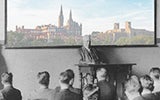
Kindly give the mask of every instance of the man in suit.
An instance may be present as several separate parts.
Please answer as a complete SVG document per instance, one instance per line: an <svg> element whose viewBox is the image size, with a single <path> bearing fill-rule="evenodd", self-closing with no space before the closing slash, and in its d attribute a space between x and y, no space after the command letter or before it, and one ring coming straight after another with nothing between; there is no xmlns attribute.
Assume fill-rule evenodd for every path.
<svg viewBox="0 0 160 100"><path fill-rule="evenodd" d="M104 68L98 68L96 72L96 76L98 81L97 84L97 85L99 88L99 100L114 100L116 95L115 88L114 86L107 81L107 70Z"/></svg>
<svg viewBox="0 0 160 100"><path fill-rule="evenodd" d="M71 90L70 92L69 86L70 88L70 83L69 85L70 81L69 76L67 72L62 72L60 75L59 82L61 90L55 94L55 99L53 100L82 100L81 95L73 92Z"/></svg>
<svg viewBox="0 0 160 100"><path fill-rule="evenodd" d="M0 100L22 100L22 98L20 90L17 89L13 87L12 83L12 79L13 77L12 73L10 73L6 72L2 74L1 77L1 83L2 83L4 87L1 91L0 89Z"/></svg>
<svg viewBox="0 0 160 100"><path fill-rule="evenodd" d="M79 49L80 57L81 55L80 63L95 64L103 63L104 61L99 57L103 56L101 55L100 54L96 48L91 47L91 36L90 35L87 35L83 36L83 46Z"/></svg>
<svg viewBox="0 0 160 100"><path fill-rule="evenodd" d="M69 84L69 89L72 93L73 92L77 94L81 94L81 90L79 88L75 88L73 87L75 75L73 71L74 70L68 69L65 71L68 75L70 83L69 81L70 86ZM58 86L57 88L56 86L56 90L55 88L56 92L59 92L61 88Z"/></svg>
<svg viewBox="0 0 160 100"><path fill-rule="evenodd" d="M37 76L38 83L39 87L39 89L37 89L32 92L31 93L28 98L28 100L55 100L53 99L54 97L55 91L54 90L49 88L50 76L48 72L46 71L42 71L44 72L39 72Z"/></svg>

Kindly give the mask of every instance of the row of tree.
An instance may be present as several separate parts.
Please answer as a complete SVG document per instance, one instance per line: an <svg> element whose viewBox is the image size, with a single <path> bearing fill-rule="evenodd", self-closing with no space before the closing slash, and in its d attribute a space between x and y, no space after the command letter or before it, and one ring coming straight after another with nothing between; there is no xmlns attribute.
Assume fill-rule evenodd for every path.
<svg viewBox="0 0 160 100"><path fill-rule="evenodd" d="M27 38L25 34L24 33L8 32L7 35L7 46L10 47L25 47L42 46L67 46L82 45L83 43L83 37L81 36L75 36L69 35L71 36L59 35L55 35L49 39L39 39ZM95 36L92 36L92 45L149 45L154 44L154 36L143 35L139 35L135 36L128 38L130 37L121 37L115 41L113 41L113 37L112 37L108 34L99 34Z"/></svg>

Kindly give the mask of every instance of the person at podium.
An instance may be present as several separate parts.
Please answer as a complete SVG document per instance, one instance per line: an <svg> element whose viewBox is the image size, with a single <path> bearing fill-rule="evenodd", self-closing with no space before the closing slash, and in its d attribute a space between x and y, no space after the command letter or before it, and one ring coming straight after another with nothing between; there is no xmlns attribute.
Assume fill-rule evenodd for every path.
<svg viewBox="0 0 160 100"><path fill-rule="evenodd" d="M81 47L79 51L80 51L81 59L80 60L80 64L100 64L104 62L100 59L99 54L96 48L91 47L91 36L90 35L86 35L84 36L83 37L83 46Z"/></svg>

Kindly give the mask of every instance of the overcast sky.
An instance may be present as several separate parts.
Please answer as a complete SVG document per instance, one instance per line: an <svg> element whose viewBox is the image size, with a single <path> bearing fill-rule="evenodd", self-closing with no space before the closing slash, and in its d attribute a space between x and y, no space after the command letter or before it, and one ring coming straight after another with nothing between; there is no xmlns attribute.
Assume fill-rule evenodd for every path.
<svg viewBox="0 0 160 100"><path fill-rule="evenodd" d="M115 22L119 22L121 28L124 28L124 25L125 21L131 21L132 23L132 27L141 29L154 30L154 0L8 0L8 30L15 30L16 25L20 26L24 25L26 29L27 28L35 28L37 25L52 24L57 26L58 22L58 18L60 10L60 7L62 4L63 8L63 13L65 20L64 19L64 24L65 26L69 16L69 11L72 10L72 12L73 20L79 23L82 23L83 29L82 27L83 33L84 34L89 34L93 31L96 31L105 32L106 30L113 29L113 25Z"/></svg>

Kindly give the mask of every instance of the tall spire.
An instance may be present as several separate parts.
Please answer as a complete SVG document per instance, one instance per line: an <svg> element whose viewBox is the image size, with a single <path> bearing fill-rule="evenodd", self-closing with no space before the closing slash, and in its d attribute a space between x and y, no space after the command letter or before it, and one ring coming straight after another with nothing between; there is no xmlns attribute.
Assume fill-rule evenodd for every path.
<svg viewBox="0 0 160 100"><path fill-rule="evenodd" d="M63 15L63 11L62 6L61 4L60 15L60 16Z"/></svg>
<svg viewBox="0 0 160 100"><path fill-rule="evenodd" d="M69 20L72 21L73 21L72 16L72 11L70 10Z"/></svg>
<svg viewBox="0 0 160 100"><path fill-rule="evenodd" d="M62 5L61 5L59 18L58 21L58 27L63 27L64 17L63 16L63 12Z"/></svg>

